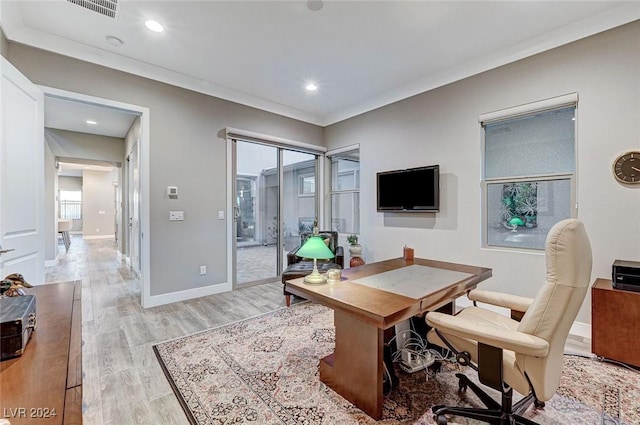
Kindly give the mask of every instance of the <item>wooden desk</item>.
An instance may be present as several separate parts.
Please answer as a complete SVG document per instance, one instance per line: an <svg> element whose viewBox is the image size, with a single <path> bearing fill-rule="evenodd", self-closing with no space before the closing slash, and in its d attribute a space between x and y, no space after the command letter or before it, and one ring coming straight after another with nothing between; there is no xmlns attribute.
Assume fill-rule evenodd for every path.
<svg viewBox="0 0 640 425"><path fill-rule="evenodd" d="M334 309L335 337L335 352L320 360L320 379L335 391L377 420L381 418L383 405L383 355L384 331L402 321L419 314L434 310L453 301L492 275L491 269L422 259L406 260L399 258L343 270L343 281L319 286L306 285L302 279L287 281L285 285L286 291ZM466 273L470 276L427 292L417 298L409 297L355 283L355 280L406 267L411 265L419 265Z"/></svg>
<svg viewBox="0 0 640 425"><path fill-rule="evenodd" d="M592 286L592 350L595 355L640 367L640 333L638 326L640 322L640 293L613 288L611 280L598 278Z"/></svg>
<svg viewBox="0 0 640 425"><path fill-rule="evenodd" d="M37 286L26 291L36 296L37 327L22 356L0 362L0 418L8 419L12 425L32 424L45 425L82 425L82 372L81 349L82 342L81 331L81 283L77 281Z"/></svg>

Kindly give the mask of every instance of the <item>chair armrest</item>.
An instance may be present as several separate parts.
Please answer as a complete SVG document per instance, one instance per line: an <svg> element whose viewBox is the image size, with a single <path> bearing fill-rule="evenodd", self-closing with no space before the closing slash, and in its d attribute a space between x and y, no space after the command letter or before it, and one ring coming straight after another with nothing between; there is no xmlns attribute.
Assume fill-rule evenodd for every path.
<svg viewBox="0 0 640 425"><path fill-rule="evenodd" d="M297 251L301 248L298 246L293 249L287 253L287 264L288 266L301 261L301 258L296 255Z"/></svg>
<svg viewBox="0 0 640 425"><path fill-rule="evenodd" d="M429 312L426 316L426 320L429 325L444 332L460 337L480 342L495 347L513 351L520 354L541 357L547 356L549 352L549 343L544 339L518 331L505 329L500 329L478 322L451 315L435 312Z"/></svg>
<svg viewBox="0 0 640 425"><path fill-rule="evenodd" d="M484 290L472 290L467 295L470 300L481 302L525 313L533 302L532 298L503 293Z"/></svg>
<svg viewBox="0 0 640 425"><path fill-rule="evenodd" d="M341 245L336 247L335 256L333 262L337 264L343 269L344 269L344 249Z"/></svg>

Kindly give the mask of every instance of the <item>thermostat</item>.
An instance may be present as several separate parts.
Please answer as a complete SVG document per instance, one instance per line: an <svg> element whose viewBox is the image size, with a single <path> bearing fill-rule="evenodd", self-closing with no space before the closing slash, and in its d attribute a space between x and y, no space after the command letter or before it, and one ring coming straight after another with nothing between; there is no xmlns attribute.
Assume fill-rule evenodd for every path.
<svg viewBox="0 0 640 425"><path fill-rule="evenodd" d="M174 186L168 186L167 189L167 194L170 200L171 199L178 199L178 188Z"/></svg>

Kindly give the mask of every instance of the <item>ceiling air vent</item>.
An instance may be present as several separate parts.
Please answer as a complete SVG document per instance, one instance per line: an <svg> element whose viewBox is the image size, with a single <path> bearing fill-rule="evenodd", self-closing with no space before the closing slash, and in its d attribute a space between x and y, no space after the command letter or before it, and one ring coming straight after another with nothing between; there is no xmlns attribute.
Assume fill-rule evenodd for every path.
<svg viewBox="0 0 640 425"><path fill-rule="evenodd" d="M108 17L115 18L117 6L117 0L66 0L69 2L85 8L100 14Z"/></svg>

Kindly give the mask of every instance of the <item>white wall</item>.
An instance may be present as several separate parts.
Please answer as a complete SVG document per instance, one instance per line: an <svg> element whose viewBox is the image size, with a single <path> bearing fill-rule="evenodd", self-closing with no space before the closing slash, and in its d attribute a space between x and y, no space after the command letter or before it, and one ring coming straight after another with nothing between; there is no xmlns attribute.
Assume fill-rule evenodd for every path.
<svg viewBox="0 0 640 425"><path fill-rule="evenodd" d="M115 232L114 185L118 180L118 169L114 168L111 172L88 170L83 170L83 201L82 205L83 223L83 237L96 237L115 238Z"/></svg>
<svg viewBox="0 0 640 425"><path fill-rule="evenodd" d="M627 25L405 100L325 128L325 140L329 149L359 143L361 160L361 242L368 262L401 256L403 244L415 247L415 256L492 267L494 277L483 284L484 288L513 292L527 296L534 296L545 279L545 260L542 254L481 249L481 129L477 119L480 114L574 92L578 92L577 192L579 203L578 218L584 221L592 244L594 258L593 277L610 277L613 259L640 260L640 188L624 187L614 180L611 170L612 160L622 151L640 148L640 21ZM376 212L375 173L383 170L429 165L441 164L441 211L437 214L385 214ZM590 295L578 316L578 321L590 324Z"/></svg>

